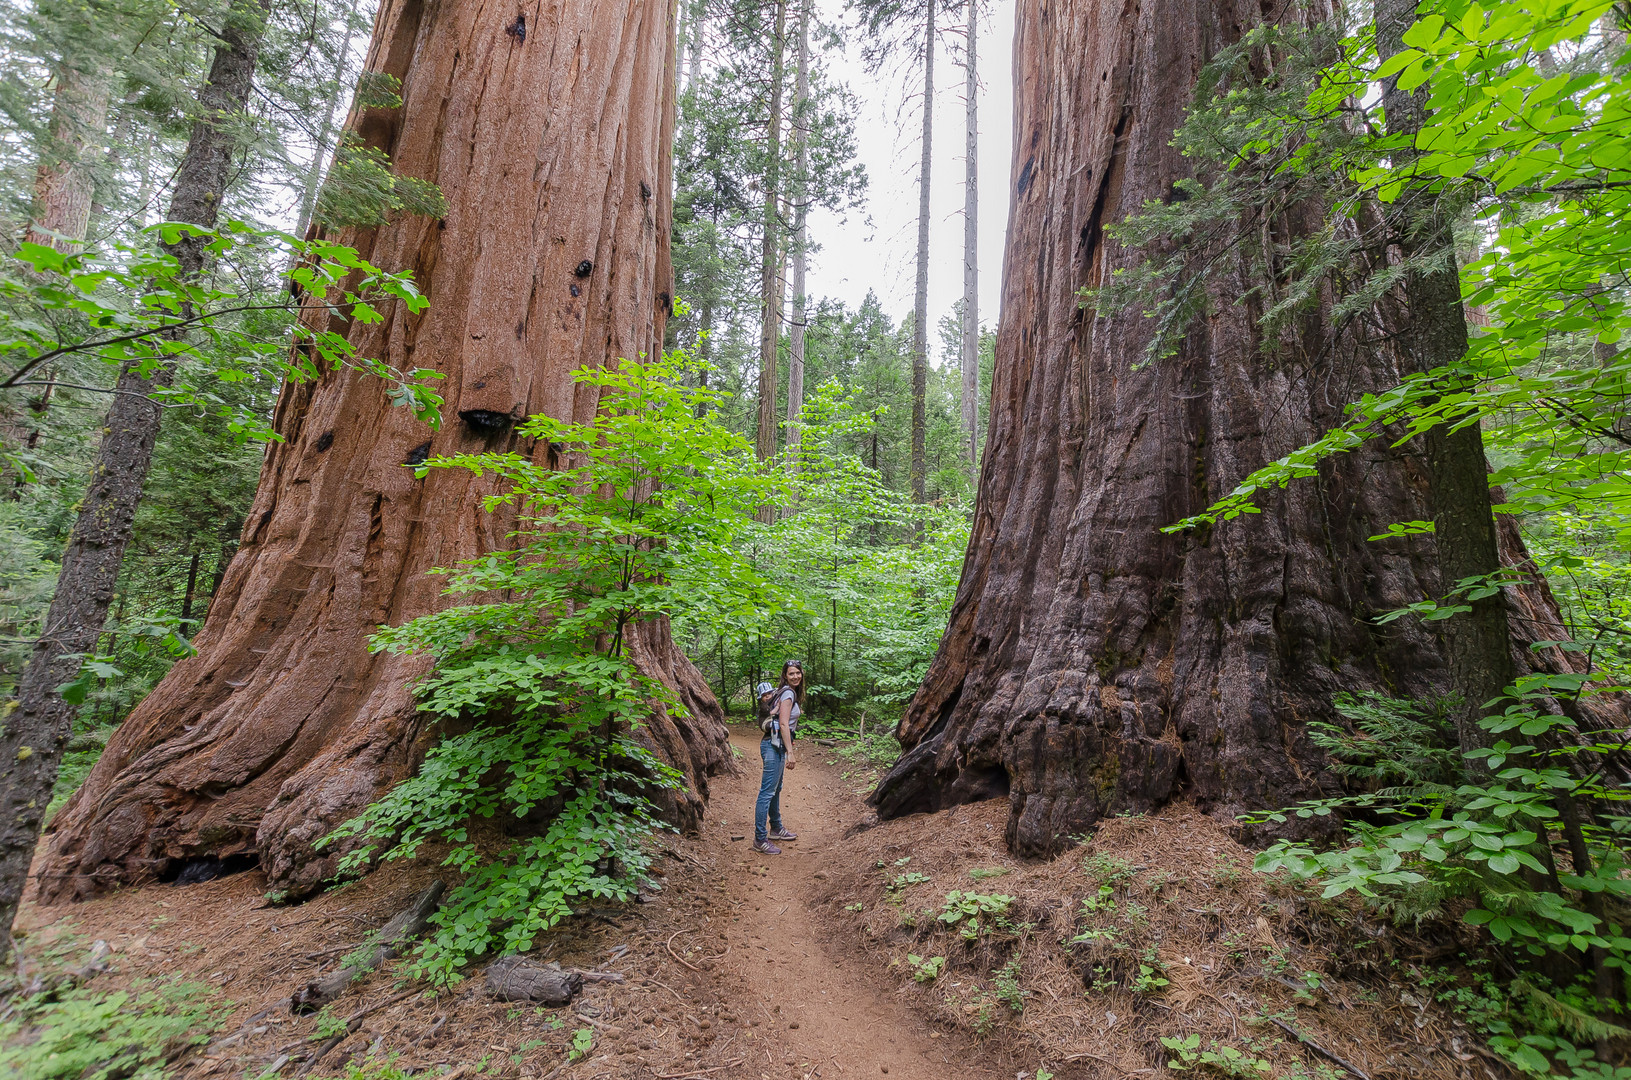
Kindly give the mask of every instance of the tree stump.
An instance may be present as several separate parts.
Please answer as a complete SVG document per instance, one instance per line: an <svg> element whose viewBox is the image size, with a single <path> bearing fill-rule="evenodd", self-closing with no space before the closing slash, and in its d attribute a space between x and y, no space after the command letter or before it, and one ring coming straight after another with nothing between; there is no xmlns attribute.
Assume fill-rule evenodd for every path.
<svg viewBox="0 0 1631 1080"><path fill-rule="evenodd" d="M518 956L511 955L501 958L486 968L487 991L494 998L504 1001L535 1001L548 1006L556 1007L567 1005L581 989L584 981L580 974L530 962Z"/></svg>

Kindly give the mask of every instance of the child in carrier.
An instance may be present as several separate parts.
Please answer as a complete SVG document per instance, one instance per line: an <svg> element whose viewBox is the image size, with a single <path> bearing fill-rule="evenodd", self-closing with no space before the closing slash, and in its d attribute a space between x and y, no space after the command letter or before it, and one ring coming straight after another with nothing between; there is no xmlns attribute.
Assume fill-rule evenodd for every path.
<svg viewBox="0 0 1631 1080"><path fill-rule="evenodd" d="M774 687L770 682L762 681L755 686L755 692L757 696L756 715L761 729L762 737L768 737L771 724L774 696Z"/></svg>

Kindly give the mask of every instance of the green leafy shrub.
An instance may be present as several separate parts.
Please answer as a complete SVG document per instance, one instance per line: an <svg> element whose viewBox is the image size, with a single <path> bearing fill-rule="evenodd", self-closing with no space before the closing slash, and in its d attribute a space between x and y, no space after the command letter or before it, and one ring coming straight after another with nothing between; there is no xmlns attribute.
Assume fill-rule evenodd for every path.
<svg viewBox="0 0 1631 1080"><path fill-rule="evenodd" d="M932 880L930 875L926 873L913 871L896 875L892 880L885 885L886 892L895 897L905 889L911 886L928 882Z"/></svg>
<svg viewBox="0 0 1631 1080"><path fill-rule="evenodd" d="M347 1063L343 1072L326 1080L411 1080L414 1074L409 1070L405 1070L396 1064L394 1060L380 1061L369 1061Z"/></svg>
<svg viewBox="0 0 1631 1080"><path fill-rule="evenodd" d="M1023 1012L1029 992L1023 989L1020 983L1021 967L1020 959L1015 955L1003 967L993 972L995 996L1015 1013Z"/></svg>
<svg viewBox="0 0 1631 1080"><path fill-rule="evenodd" d="M1238 1048L1212 1040L1206 1049L1201 1049L1201 1038L1197 1033L1182 1037L1161 1037L1159 1042L1173 1054L1168 1063L1168 1068L1177 1071L1205 1069L1226 1077L1239 1078L1257 1078L1270 1076L1275 1069L1270 1061Z"/></svg>
<svg viewBox="0 0 1631 1080"><path fill-rule="evenodd" d="M1128 988L1135 993L1144 994L1155 993L1169 985L1169 980L1164 977L1166 969L1165 965L1160 961L1153 946L1144 950L1140 956L1137 973L1129 981Z"/></svg>
<svg viewBox="0 0 1631 1080"><path fill-rule="evenodd" d="M16 997L10 1015L0 1022L0 1074L22 1080L164 1080L166 1063L190 1046L201 1045L220 1024L232 1006L211 987L200 983L155 980L107 993L88 987L66 990L55 996Z"/></svg>
<svg viewBox="0 0 1631 1080"><path fill-rule="evenodd" d="M505 490L487 500L488 510L511 505L519 519L514 545L450 571L452 592L484 598L378 632L373 648L433 656L436 667L417 687L420 708L455 728L430 751L419 772L326 839L349 844L340 872L358 874L375 858L411 858L432 840L451 846L444 862L466 875L449 893L416 960L416 970L447 982L476 954L525 951L583 900L630 900L647 876L651 834L660 827L656 797L684 781L639 740L639 725L657 708L682 716L682 707L663 684L639 670L627 643L640 623L662 617L708 618L718 611L770 604L761 581L743 554L756 510L780 497L775 477L755 460L752 446L711 419L709 390L683 386L691 367L683 354L576 374L578 382L602 390L604 408L587 424L535 416L517 429L524 438L560 447L561 467L543 468L516 454L477 454L430 460L419 469L458 468L497 475ZM507 820L511 836L495 847L479 844L475 821Z"/></svg>
<svg viewBox="0 0 1631 1080"><path fill-rule="evenodd" d="M1081 903L1081 912L1084 917L1089 915L1114 912L1117 908L1117 903L1113 898L1114 888L1110 885L1106 884L1099 886L1095 894L1084 898Z"/></svg>
<svg viewBox="0 0 1631 1080"><path fill-rule="evenodd" d="M1129 861L1103 852L1094 852L1084 859L1083 867L1086 874L1103 885L1113 888L1130 879L1137 873Z"/></svg>
<svg viewBox="0 0 1631 1080"><path fill-rule="evenodd" d="M326 1005L315 1015L313 1032L307 1037L311 1041L323 1042L348 1030L348 1020L336 1013L331 1005Z"/></svg>

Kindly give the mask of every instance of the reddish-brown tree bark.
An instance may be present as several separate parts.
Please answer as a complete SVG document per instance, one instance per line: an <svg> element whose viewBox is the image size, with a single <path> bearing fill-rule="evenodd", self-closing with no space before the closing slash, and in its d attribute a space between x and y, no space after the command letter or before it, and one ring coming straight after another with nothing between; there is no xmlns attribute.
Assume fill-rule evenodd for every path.
<svg viewBox="0 0 1631 1080"><path fill-rule="evenodd" d="M401 108L355 111L348 123L366 144L388 152L398 173L437 183L449 202L444 220L413 216L340 236L378 266L412 271L431 304L417 316L395 306L380 325L339 325L366 355L445 372L446 426L434 434L390 402L381 381L345 370L284 389L274 420L285 441L269 448L242 542L196 642L200 655L178 665L127 720L78 794L58 817L40 888L45 900L84 896L112 884L147 879L196 856L257 852L272 889L296 897L320 887L336 855L313 844L416 766L428 736L410 694L424 661L367 653L369 633L443 605L442 579L424 573L502 546L512 521L481 509L491 481L439 469L420 481L405 464L464 450L518 450L548 464L553 451L514 436L514 420L538 413L588 420L598 409L598 391L573 382L573 369L656 352L670 305L668 250L674 37L669 4L652 0L598 0L501 12L475 3L384 0L365 67L401 78ZM643 666L679 692L691 718L652 717L646 735L691 784L667 809L676 823L695 824L712 774L731 767L721 715L701 675L673 645L665 625L647 625L634 642Z"/></svg>
<svg viewBox="0 0 1631 1080"><path fill-rule="evenodd" d="M947 637L898 731L906 751L873 796L888 817L1008 793L1008 843L1020 854L1047 854L1106 814L1150 809L1183 792L1223 818L1337 790L1308 731L1310 720L1333 720L1332 695L1367 688L1407 696L1449 687L1440 640L1414 619L1377 627L1374 615L1437 594L1437 568L1429 537L1368 541L1392 522L1430 518L1423 466L1414 451L1375 444L1322 465L1319 476L1262 499L1263 512L1182 536L1159 531L1233 489L1250 471L1310 441L1339 420L1342 405L1365 391L1395 384L1405 369L1389 349L1352 341L1316 310L1269 356L1258 336L1256 286L1242 265L1171 358L1146 363L1151 324L1139 310L1084 311L1077 296L1138 259L1103 232L1153 199L1168 199L1189 165L1170 142L1207 58L1262 18L1260 5L1242 0L1163 0L1131 6L1108 0L1019 1L1015 47L1016 118L1011 213L989 432L971 541ZM1544 585L1521 598L1537 624L1558 622ZM1275 221L1272 241L1318 222Z"/></svg>
<svg viewBox="0 0 1631 1080"><path fill-rule="evenodd" d="M91 159L97 155L105 135L113 75L90 64L82 71L71 56L57 65L49 140L36 172L34 202L24 241L76 252L86 239L95 188Z"/></svg>

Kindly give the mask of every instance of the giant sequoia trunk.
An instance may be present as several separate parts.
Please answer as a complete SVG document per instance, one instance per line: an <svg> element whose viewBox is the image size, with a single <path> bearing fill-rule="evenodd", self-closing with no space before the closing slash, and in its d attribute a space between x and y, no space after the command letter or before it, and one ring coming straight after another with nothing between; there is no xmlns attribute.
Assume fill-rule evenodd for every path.
<svg viewBox="0 0 1631 1080"><path fill-rule="evenodd" d="M431 304L418 316L393 307L380 325L339 325L365 354L445 371L446 426L434 434L388 401L386 384L348 370L284 389L274 421L285 441L270 446L240 546L197 640L199 655L178 665L127 720L79 793L59 816L40 886L46 900L82 896L116 883L148 879L191 857L257 851L271 888L295 897L317 888L333 870L334 852L316 852L314 842L416 767L428 737L410 694L423 660L367 653L368 636L380 623L397 623L446 603L432 569L505 545L512 521L481 508L492 481L439 469L420 481L406 464L463 450L518 450L547 465L553 450L515 437L514 420L536 412L588 421L598 409L598 391L574 383L572 370L657 351L669 306L668 221L674 38L668 2L604 0L515 12L459 1L384 0L366 67L401 78L402 107L355 112L348 123L365 143L390 153L396 172L438 183L450 206L444 220L412 216L340 236L377 265L412 271ZM643 668L677 690L691 717L652 716L646 736L690 781L667 809L681 825L697 821L709 776L729 767L726 733L704 679L674 647L664 625L646 625L633 643Z"/></svg>
<svg viewBox="0 0 1631 1080"><path fill-rule="evenodd" d="M1008 842L1017 853L1046 854L1106 814L1146 811L1183 792L1222 817L1336 791L1308 732L1309 721L1332 719L1332 694L1368 688L1406 696L1448 686L1439 640L1413 619L1378 628L1372 616L1437 593L1430 537L1368 541L1392 522L1430 518L1420 458L1376 444L1325 464L1318 477L1262 499L1263 512L1183 536L1159 531L1229 491L1250 471L1313 439L1338 421L1343 402L1398 381L1402 367L1388 350L1338 336L1322 312L1301 320L1298 337L1265 357L1245 271L1221 287L1174 357L1145 362L1150 323L1139 310L1087 312L1077 295L1138 258L1105 235L1103 228L1172 193L1187 164L1170 143L1206 58L1263 17L1255 0L1162 0L1131 6L1109 0L1019 1L1015 45L1016 126L1010 227L988 438L970 547L943 646L898 730L906 752L873 796L888 817L1008 793ZM1558 622L1543 584L1520 597L1539 637ZM1310 222L1276 221L1274 241ZM1513 528L1507 558L1524 557Z"/></svg>

